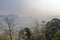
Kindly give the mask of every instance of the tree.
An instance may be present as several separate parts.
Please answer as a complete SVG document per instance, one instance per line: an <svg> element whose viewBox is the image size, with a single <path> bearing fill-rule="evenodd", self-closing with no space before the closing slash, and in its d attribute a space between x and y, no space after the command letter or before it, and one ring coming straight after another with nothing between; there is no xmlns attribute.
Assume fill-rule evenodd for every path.
<svg viewBox="0 0 60 40"><path fill-rule="evenodd" d="M38 21L35 21L36 25L36 28L35 29L38 34L39 32L39 25Z"/></svg>
<svg viewBox="0 0 60 40"><path fill-rule="evenodd" d="M31 30L28 28L24 28L26 34L25 35L27 36L28 40L30 40L30 39L32 35Z"/></svg>
<svg viewBox="0 0 60 40"><path fill-rule="evenodd" d="M20 39L22 34L24 37L22 38L25 38L24 31L25 30L20 30L18 34L18 40L22 40Z"/></svg>
<svg viewBox="0 0 60 40"><path fill-rule="evenodd" d="M41 24L38 23L38 21L35 21L36 25L35 30L34 29L33 34L31 38L33 40L45 40L45 29L44 29L46 21L45 23L45 21L41 21Z"/></svg>
<svg viewBox="0 0 60 40"><path fill-rule="evenodd" d="M16 24L14 24L14 19L5 18L5 21L8 27L7 28L5 31L9 34L10 40L12 40L12 38L14 27Z"/></svg>
<svg viewBox="0 0 60 40"><path fill-rule="evenodd" d="M54 40L60 40L60 30L55 33L53 38L51 39Z"/></svg>
<svg viewBox="0 0 60 40"><path fill-rule="evenodd" d="M47 40L52 40L52 38L57 31L60 30L60 19L56 18L51 19L53 20L47 22L45 29L45 36Z"/></svg>

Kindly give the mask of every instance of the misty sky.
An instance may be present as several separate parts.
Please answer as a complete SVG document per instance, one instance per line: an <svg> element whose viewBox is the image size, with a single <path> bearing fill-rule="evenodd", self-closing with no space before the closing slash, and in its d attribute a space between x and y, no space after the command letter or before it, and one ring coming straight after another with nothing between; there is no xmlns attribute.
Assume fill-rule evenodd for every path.
<svg viewBox="0 0 60 40"><path fill-rule="evenodd" d="M60 0L0 0L0 15L4 15L13 14L20 16L33 16L40 17L47 16L56 15L60 15Z"/></svg>

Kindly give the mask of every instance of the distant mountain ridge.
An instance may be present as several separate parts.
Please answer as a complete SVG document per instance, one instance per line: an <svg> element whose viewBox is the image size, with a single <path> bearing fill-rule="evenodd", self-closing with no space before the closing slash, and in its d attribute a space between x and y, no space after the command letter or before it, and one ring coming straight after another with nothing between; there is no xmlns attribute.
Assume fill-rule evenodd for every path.
<svg viewBox="0 0 60 40"><path fill-rule="evenodd" d="M60 18L60 16L56 15L58 16L54 16L48 17L44 20L38 19L34 17L18 17L17 15L11 14L9 15L0 15L0 23L5 23L5 20L3 20L7 17L10 18L14 18L15 22L16 23L18 27L25 27L32 26L36 26L35 23L36 20L43 21L52 20L50 19L56 18ZM39 23L40 25L40 22Z"/></svg>
<svg viewBox="0 0 60 40"><path fill-rule="evenodd" d="M34 26L34 21L35 23L36 18L30 17L18 17L17 15L11 14L9 15L0 15L0 23L3 23L4 25L5 21L4 19L8 17L9 18L14 18L14 21L17 25L19 28L21 26L26 27L30 25Z"/></svg>

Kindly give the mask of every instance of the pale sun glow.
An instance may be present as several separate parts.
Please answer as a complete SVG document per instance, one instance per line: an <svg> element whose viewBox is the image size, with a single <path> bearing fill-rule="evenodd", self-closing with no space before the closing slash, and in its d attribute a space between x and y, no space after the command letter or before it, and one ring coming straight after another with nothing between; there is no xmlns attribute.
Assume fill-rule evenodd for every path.
<svg viewBox="0 0 60 40"><path fill-rule="evenodd" d="M45 0L43 1L42 2L42 7L45 9L55 11L60 11L60 0Z"/></svg>
<svg viewBox="0 0 60 40"><path fill-rule="evenodd" d="M30 7L36 8L40 9L39 8L44 10L48 10L51 11L49 10L56 11L60 11L60 0L29 0L28 4L29 3L28 5L30 5Z"/></svg>

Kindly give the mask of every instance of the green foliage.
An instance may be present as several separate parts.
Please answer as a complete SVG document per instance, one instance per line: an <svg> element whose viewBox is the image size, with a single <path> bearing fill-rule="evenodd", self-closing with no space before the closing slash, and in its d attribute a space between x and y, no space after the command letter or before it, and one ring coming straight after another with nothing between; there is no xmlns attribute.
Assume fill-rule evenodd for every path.
<svg viewBox="0 0 60 40"><path fill-rule="evenodd" d="M60 31L59 31L55 33L53 38L51 39L54 40L60 40Z"/></svg>
<svg viewBox="0 0 60 40"><path fill-rule="evenodd" d="M55 18L51 20L52 21L47 22L45 30L45 36L47 40L52 40L52 38L57 31L60 30L60 19Z"/></svg>
<svg viewBox="0 0 60 40"><path fill-rule="evenodd" d="M32 35L32 34L29 28L24 28L24 29L26 33L26 37L27 36L29 40L30 38Z"/></svg>

